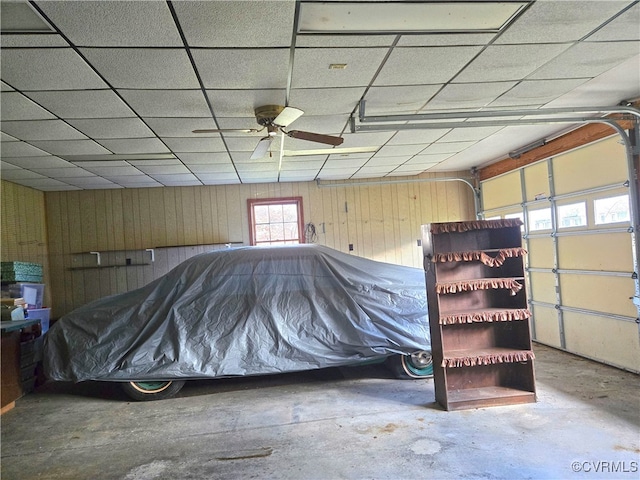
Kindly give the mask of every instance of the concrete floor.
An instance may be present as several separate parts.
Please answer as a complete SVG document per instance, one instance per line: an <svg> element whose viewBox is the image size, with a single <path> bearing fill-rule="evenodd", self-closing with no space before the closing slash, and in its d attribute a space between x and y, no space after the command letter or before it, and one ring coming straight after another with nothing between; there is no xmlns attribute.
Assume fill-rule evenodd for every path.
<svg viewBox="0 0 640 480"><path fill-rule="evenodd" d="M116 479L135 480L166 479L402 479L631 478L640 478L640 377L539 345L536 349L538 403L454 412L441 411L434 403L433 383L429 380L405 381L392 379L383 366L356 367L263 377L190 382L176 399L145 403L130 402L111 384L47 384L16 402L16 408L1 416L2 441L1 450L2 479Z"/></svg>

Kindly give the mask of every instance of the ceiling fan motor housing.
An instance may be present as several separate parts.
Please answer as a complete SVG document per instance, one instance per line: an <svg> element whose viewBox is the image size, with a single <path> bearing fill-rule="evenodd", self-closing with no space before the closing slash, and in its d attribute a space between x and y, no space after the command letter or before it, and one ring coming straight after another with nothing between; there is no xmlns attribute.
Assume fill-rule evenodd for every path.
<svg viewBox="0 0 640 480"><path fill-rule="evenodd" d="M264 105L266 106L257 107L255 110L255 114L257 123L262 126L267 126L272 125L274 120L284 109L284 107L279 105Z"/></svg>

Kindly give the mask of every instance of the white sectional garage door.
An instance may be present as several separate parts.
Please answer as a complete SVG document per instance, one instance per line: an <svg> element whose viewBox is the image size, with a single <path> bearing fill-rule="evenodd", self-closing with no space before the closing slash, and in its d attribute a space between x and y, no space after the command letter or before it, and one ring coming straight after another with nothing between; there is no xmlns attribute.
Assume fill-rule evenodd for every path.
<svg viewBox="0 0 640 480"><path fill-rule="evenodd" d="M635 251L635 234L632 229L628 164L624 148L617 135L482 182L481 187L484 218L522 217L524 242L529 252L527 266L534 339L539 342L636 372L640 371L640 337L637 308L632 299L638 295L637 263Z"/></svg>

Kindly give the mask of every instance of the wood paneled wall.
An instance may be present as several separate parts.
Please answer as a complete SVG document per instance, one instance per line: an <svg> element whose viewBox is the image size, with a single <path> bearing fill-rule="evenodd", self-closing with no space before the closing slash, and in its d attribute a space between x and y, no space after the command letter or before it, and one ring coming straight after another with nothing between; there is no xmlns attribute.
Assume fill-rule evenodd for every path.
<svg viewBox="0 0 640 480"><path fill-rule="evenodd" d="M43 280L48 287L50 282L48 259L47 232L45 210L45 196L43 192L9 182L1 181L1 233L0 256L1 261L19 261L37 263L43 265L44 276ZM51 305L51 292L50 288L45 288L44 304Z"/></svg>
<svg viewBox="0 0 640 480"><path fill-rule="evenodd" d="M372 186L320 187L314 182L187 187L50 192L45 193L51 271L54 282L53 289L54 318L93 299L123 290L130 290L150 281L144 275L126 274L127 282L102 281L99 286L86 285L89 278L96 278L86 270L70 270L91 259L81 252L102 251L130 251L151 248L208 244L249 243L247 199L303 196L304 221L315 226L317 237L316 242L345 252L349 252L349 244L354 244L352 254L386 262L422 267L422 250L417 244L422 224L437 221L455 221L475 218L473 196L470 188L460 182L412 183L377 185L372 181ZM436 174L423 174L420 178L436 178Z"/></svg>

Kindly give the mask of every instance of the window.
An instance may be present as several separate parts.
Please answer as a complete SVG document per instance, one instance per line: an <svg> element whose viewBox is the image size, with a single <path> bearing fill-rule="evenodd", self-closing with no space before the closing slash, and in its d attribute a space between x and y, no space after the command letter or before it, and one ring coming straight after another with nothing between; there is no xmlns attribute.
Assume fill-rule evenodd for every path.
<svg viewBox="0 0 640 480"><path fill-rule="evenodd" d="M581 202L572 204L557 206L557 216L558 228L563 228L587 225L586 202Z"/></svg>
<svg viewBox="0 0 640 480"><path fill-rule="evenodd" d="M630 222L629 194L624 195L594 200L594 209L595 223L598 225L622 222Z"/></svg>
<svg viewBox="0 0 640 480"><path fill-rule="evenodd" d="M304 243L303 230L302 197L270 199L248 199L250 231L250 245L275 245Z"/></svg>
<svg viewBox="0 0 640 480"><path fill-rule="evenodd" d="M518 212L518 213L507 214L505 215L505 219L518 219L523 222L523 224L521 226L521 231L524 232L524 214L522 212Z"/></svg>
<svg viewBox="0 0 640 480"><path fill-rule="evenodd" d="M547 209L531 210L528 212L529 226L529 230L532 231L548 229L552 228L551 208L545 208Z"/></svg>

